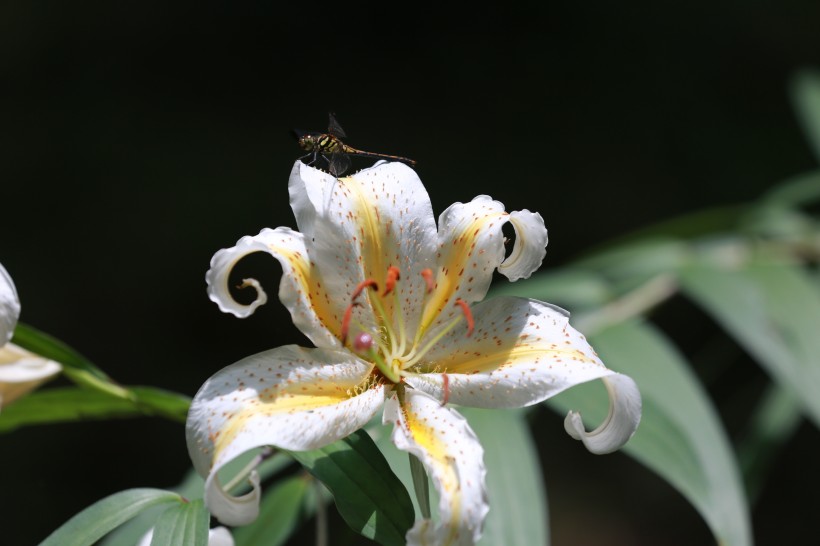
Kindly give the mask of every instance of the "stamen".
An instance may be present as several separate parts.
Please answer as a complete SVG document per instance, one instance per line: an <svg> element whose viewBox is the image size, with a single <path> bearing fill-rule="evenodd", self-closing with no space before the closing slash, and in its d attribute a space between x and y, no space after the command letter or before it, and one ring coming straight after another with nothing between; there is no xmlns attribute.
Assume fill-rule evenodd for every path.
<svg viewBox="0 0 820 546"><path fill-rule="evenodd" d="M470 337L473 332L475 324L471 311L468 304L462 299L458 298L455 303L455 304L460 306L467 322L468 331L467 333L467 337Z"/></svg>
<svg viewBox="0 0 820 546"><path fill-rule="evenodd" d="M224 485L223 488L226 491L230 491L242 483L257 467L274 454L274 448L270 446L264 446L258 455L253 458L247 465L230 480L228 484Z"/></svg>
<svg viewBox="0 0 820 546"><path fill-rule="evenodd" d="M381 355L373 348L371 348L369 357L372 359L376 366L382 373L385 377L394 383L399 383L401 380L401 376L399 372L391 366L388 366Z"/></svg>
<svg viewBox="0 0 820 546"><path fill-rule="evenodd" d="M382 295L383 297L387 295L392 292L395 287L397 281L400 280L400 271L398 267L394 266L390 266L388 269L386 278L385 283L385 289Z"/></svg>
<svg viewBox="0 0 820 546"><path fill-rule="evenodd" d="M343 347L346 343L346 340L348 335L352 316L352 312L354 308L360 305L358 302L353 301L346 309L343 318L341 326L341 339Z"/></svg>
<svg viewBox="0 0 820 546"><path fill-rule="evenodd" d="M407 369L410 368L422 359L427 352L458 324L463 320L464 316L457 316L439 331L437 333L433 338L428 341L424 347L420 348L417 346L405 357L405 361L403 365L403 369Z"/></svg>
<svg viewBox="0 0 820 546"><path fill-rule="evenodd" d="M371 279L366 279L358 284L351 296L351 301L355 301L365 288L372 287L378 292L378 286L375 280Z"/></svg>
<svg viewBox="0 0 820 546"><path fill-rule="evenodd" d="M426 282L427 288L427 292L428 294L432 292L434 288L433 271L429 268L424 268L420 273Z"/></svg>
<svg viewBox="0 0 820 546"><path fill-rule="evenodd" d="M446 373L442 373L443 385L443 398L440 406L445 406L448 401L450 392L449 387L449 377Z"/></svg>
<svg viewBox="0 0 820 546"><path fill-rule="evenodd" d="M394 300L394 310L397 311L395 316L397 317L399 337L399 344L396 352L401 355L405 354L407 340L406 329L404 321L404 316L400 301L398 292L393 292Z"/></svg>

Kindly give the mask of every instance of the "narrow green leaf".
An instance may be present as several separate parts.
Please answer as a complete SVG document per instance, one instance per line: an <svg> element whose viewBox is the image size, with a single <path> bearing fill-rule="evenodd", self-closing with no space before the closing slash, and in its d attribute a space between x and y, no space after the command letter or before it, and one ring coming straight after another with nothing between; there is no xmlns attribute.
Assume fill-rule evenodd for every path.
<svg viewBox="0 0 820 546"><path fill-rule="evenodd" d="M140 412L131 401L115 397L102 392L75 387L64 387L35 392L23 397L7 407L0 413L0 432L8 432L23 426L30 425L75 421L80 420L138 416Z"/></svg>
<svg viewBox="0 0 820 546"><path fill-rule="evenodd" d="M265 489L264 496L260 505L260 514L256 521L249 525L237 528L233 533L237 546L252 546L264 544L266 546L279 546L285 543L308 516L305 503L312 480L304 475L297 475L282 480Z"/></svg>
<svg viewBox="0 0 820 546"><path fill-rule="evenodd" d="M720 543L730 546L746 546L751 544L751 525L738 468L727 437L714 407L683 358L664 336L648 324L629 321L591 336L593 345L609 367L630 376L638 383L643 399L643 411L641 423L636 434L624 448L626 452L656 472L681 492L701 514ZM573 388L550 400L548 404L564 413L569 409L580 410L589 426L595 426L604 419L608 411L607 398L601 386L594 383Z"/></svg>
<svg viewBox="0 0 820 546"><path fill-rule="evenodd" d="M210 515L204 505L202 499L190 502L182 503L171 507L164 511L157 521L150 546L184 545L189 546L207 546L208 540Z"/></svg>
<svg viewBox="0 0 820 546"><path fill-rule="evenodd" d="M148 510L122 525L104 538L101 544L105 546L133 546L147 531L153 527L159 515L157 510ZM204 480L195 470L190 469L186 474L181 483L171 489L187 499L202 499L204 490ZM294 465L293 459L289 455L282 453L277 453L259 466L257 470L263 482L288 465ZM225 469L229 476L233 476L249 462L259 451L253 450L226 464Z"/></svg>
<svg viewBox="0 0 820 546"><path fill-rule="evenodd" d="M421 461L412 453L408 453L409 464L416 500L423 518L430 519L432 514L430 506L430 498L429 477Z"/></svg>
<svg viewBox="0 0 820 546"><path fill-rule="evenodd" d="M405 533L414 524L414 512L412 502L406 488L393 473L384 457L367 434L361 430L348 437L323 448L306 452L291 452L292 456L327 487L333 495L339 512L351 528L363 535L385 545L405 545Z"/></svg>
<svg viewBox="0 0 820 546"><path fill-rule="evenodd" d="M797 73L791 81L790 89L792 101L798 118L816 158L820 161L820 73L813 70L804 70Z"/></svg>
<svg viewBox="0 0 820 546"><path fill-rule="evenodd" d="M547 501L539 459L526 419L526 410L483 410L471 408L459 408L478 437L484 450L484 461L487 469L486 482L490 509L485 523L484 532L479 544L484 545L526 546L539 545L547 546L549 542Z"/></svg>
<svg viewBox="0 0 820 546"><path fill-rule="evenodd" d="M133 402L145 415L160 415L182 423L186 422L188 410L191 402L191 397L174 392L152 387L135 387L128 387L128 391L132 396Z"/></svg>
<svg viewBox="0 0 820 546"><path fill-rule="evenodd" d="M820 289L808 274L796 266L783 263L766 263L758 262L728 270L716 264L705 263L682 270L680 275L684 292L714 317L770 374L783 387L792 390L816 425L820 426L820 371L820 339L817 328L820 323Z"/></svg>
<svg viewBox="0 0 820 546"><path fill-rule="evenodd" d="M9 432L23 426L76 421L82 420L133 417L160 414L178 421L184 422L190 399L177 394L151 388L134 388L135 397L126 399L112 395L106 392L77 387L61 387L31 393L5 408L0 415L0 433Z"/></svg>
<svg viewBox="0 0 820 546"><path fill-rule="evenodd" d="M778 453L795 433L801 421L801 405L791 390L785 389L776 384L772 384L751 417L747 432L738 444L738 456L743 472L750 501L753 505L765 483L766 478Z"/></svg>
<svg viewBox="0 0 820 546"><path fill-rule="evenodd" d="M144 489L132 489L116 493L99 501L77 514L46 538L39 546L89 546L93 544L107 533L145 510L158 505L165 504L182 503L183 499L177 494L166 490L142 488Z"/></svg>
<svg viewBox="0 0 820 546"><path fill-rule="evenodd" d="M107 535L101 542L101 546L133 546L152 528L165 507L160 506L142 512ZM181 483L170 490L187 499L202 499L204 489L204 481L194 469L190 469L186 474Z"/></svg>
<svg viewBox="0 0 820 546"><path fill-rule="evenodd" d="M787 180L777 185L764 195L760 200L763 207L790 208L795 208L808 205L820 199L820 171L813 171L801 174Z"/></svg>
<svg viewBox="0 0 820 546"><path fill-rule="evenodd" d="M61 341L24 323L18 323L14 333L13 342L18 345L30 351L49 359L57 361L65 366L79 370L85 370L103 380L111 380L106 374L78 352Z"/></svg>
<svg viewBox="0 0 820 546"><path fill-rule="evenodd" d="M540 273L528 279L518 281L514 283L505 283L494 285L492 289L492 296L513 296L535 298L575 309L582 309L599 306L612 299L613 295L609 286L599 274L579 269L563 269Z"/></svg>
<svg viewBox="0 0 820 546"><path fill-rule="evenodd" d="M151 387L137 387L129 389L117 384L109 376L81 354L61 341L28 325L18 322L13 340L18 345L41 356L58 362L64 366L63 373L80 386L107 394L112 397L134 402L143 414L164 416L184 423L190 403L190 398L174 393Z"/></svg>

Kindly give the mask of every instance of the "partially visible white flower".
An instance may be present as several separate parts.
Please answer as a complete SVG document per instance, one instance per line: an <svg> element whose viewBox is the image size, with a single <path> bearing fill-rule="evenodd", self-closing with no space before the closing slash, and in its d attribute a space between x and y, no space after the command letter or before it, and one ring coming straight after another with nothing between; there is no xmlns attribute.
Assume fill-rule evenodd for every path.
<svg viewBox="0 0 820 546"><path fill-rule="evenodd" d="M20 304L16 289L10 275L0 263L0 409L22 396L61 371L61 366L56 362L43 358L16 345L8 342L12 336L20 314Z"/></svg>
<svg viewBox="0 0 820 546"><path fill-rule="evenodd" d="M0 263L0 347L8 342L11 338L20 313L20 304L18 295L12 279L4 267Z"/></svg>
<svg viewBox="0 0 820 546"><path fill-rule="evenodd" d="M217 527L209 530L208 546L235 546L235 543L231 533L226 527ZM154 529L152 528L139 541L136 546L150 546L153 536Z"/></svg>

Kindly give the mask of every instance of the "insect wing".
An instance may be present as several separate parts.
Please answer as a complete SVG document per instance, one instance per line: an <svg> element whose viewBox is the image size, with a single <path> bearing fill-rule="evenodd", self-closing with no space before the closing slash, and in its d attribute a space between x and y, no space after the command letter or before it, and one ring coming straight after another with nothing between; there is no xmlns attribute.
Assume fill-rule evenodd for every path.
<svg viewBox="0 0 820 546"><path fill-rule="evenodd" d="M335 117L333 113L329 113L329 120L328 129L328 133L339 138L346 138L346 134Z"/></svg>
<svg viewBox="0 0 820 546"><path fill-rule="evenodd" d="M350 158L345 153L334 153L330 155L328 168L329 172L335 177L338 177L342 175L350 168L351 162Z"/></svg>

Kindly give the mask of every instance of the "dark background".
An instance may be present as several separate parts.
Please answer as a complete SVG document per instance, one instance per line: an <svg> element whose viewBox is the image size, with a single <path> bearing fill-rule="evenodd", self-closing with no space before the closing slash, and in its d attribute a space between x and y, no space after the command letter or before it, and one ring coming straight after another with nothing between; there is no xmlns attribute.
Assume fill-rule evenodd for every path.
<svg viewBox="0 0 820 546"><path fill-rule="evenodd" d="M0 2L0 260L13 276L23 303L23 320L71 344L124 384L151 384L191 395L217 369L254 352L302 339L275 298L244 322L220 313L205 295L204 275L213 252L267 226L295 225L288 205L287 176L299 151L288 130L325 128L328 110L335 111L353 146L413 157L437 212L485 192L514 209L540 210L551 238L545 269L556 267L609 238L686 211L752 199L783 178L816 167L788 103L787 82L797 68L820 65L820 3L811 1L705 2L546 2L498 7L337 3L333 8L309 2L176 3L156 2ZM189 466L182 427L157 418L28 428L0 437L0 520L3 545L34 544L80 509L106 495L133 486L172 486ZM565 436L559 417L543 411L535 422L548 486L554 544L709 544L711 536L697 513L668 485L623 455L593 457ZM817 510L801 497L820 481L801 469L817 456L818 431L805 424L781 456L754 514L758 544L799 542ZM280 269L273 259L250 260L242 265L275 294Z"/></svg>

